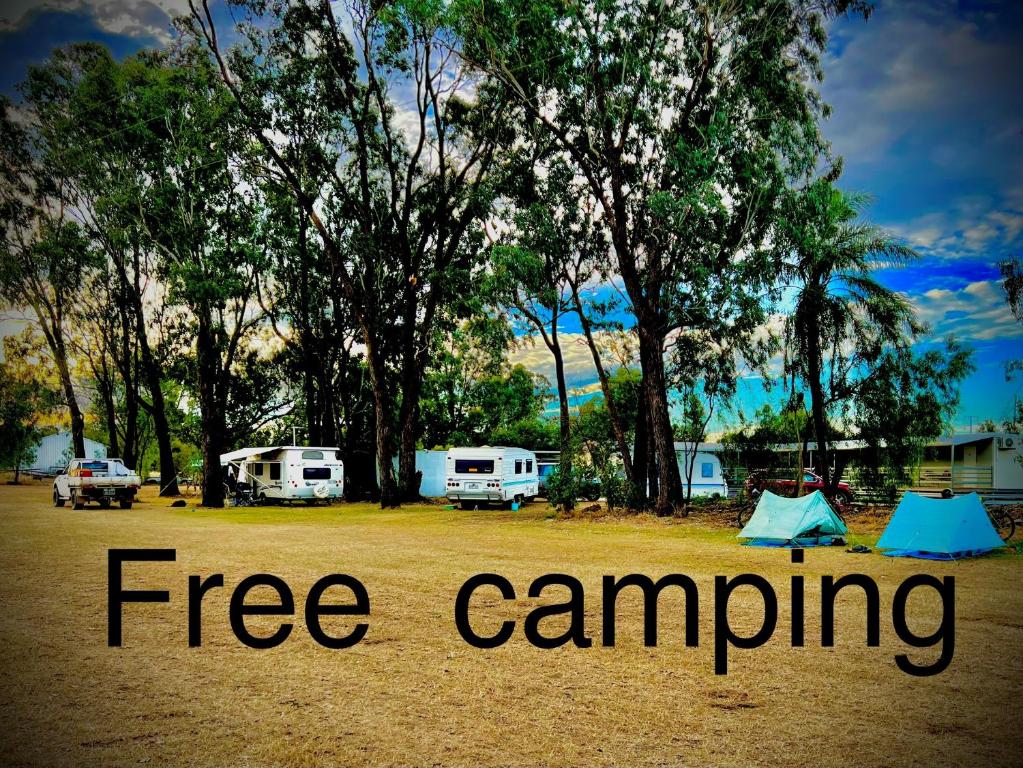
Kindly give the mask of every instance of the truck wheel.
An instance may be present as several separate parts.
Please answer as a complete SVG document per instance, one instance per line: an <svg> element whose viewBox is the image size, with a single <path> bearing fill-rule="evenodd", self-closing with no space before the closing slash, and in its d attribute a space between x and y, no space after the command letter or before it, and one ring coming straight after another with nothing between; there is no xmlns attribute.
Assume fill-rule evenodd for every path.
<svg viewBox="0 0 1023 768"><path fill-rule="evenodd" d="M131 509L133 502L130 500L121 500L120 503L120 509Z"/></svg>
<svg viewBox="0 0 1023 768"><path fill-rule="evenodd" d="M71 500L72 508L76 510L80 510L84 509L85 505L84 501L79 499L78 495L75 491L71 491Z"/></svg>
<svg viewBox="0 0 1023 768"><path fill-rule="evenodd" d="M65 501L59 494L55 488L53 494L53 498L54 506L59 508L65 506Z"/></svg>

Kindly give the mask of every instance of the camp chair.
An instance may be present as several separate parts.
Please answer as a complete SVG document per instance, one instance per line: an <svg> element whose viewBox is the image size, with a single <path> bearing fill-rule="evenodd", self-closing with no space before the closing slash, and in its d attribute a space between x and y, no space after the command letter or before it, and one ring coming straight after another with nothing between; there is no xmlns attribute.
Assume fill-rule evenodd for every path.
<svg viewBox="0 0 1023 768"><path fill-rule="evenodd" d="M249 483L243 481L236 483L234 495L234 506L251 506L254 502L254 491L253 486Z"/></svg>

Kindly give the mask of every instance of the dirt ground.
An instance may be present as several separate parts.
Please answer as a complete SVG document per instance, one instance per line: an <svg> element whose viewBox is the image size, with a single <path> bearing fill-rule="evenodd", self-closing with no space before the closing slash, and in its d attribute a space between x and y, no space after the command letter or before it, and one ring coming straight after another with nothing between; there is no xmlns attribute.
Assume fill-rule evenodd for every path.
<svg viewBox="0 0 1023 768"><path fill-rule="evenodd" d="M694 517L671 523L648 517L561 520L540 503L517 512L462 512L424 504L386 513L363 504L308 508L175 509L149 495L131 510L54 509L42 483L0 489L0 636L4 694L0 700L0 765L122 765L271 766L313 765L562 766L711 765L868 766L1019 765L1023 762L1023 589L1023 557L1016 551L965 562L945 563L849 554L839 547L808 550L803 565L793 564L788 551L742 547L731 528ZM944 673L923 679L906 675L894 663L896 653L929 662L938 649L908 649L894 633L891 611L893 592L915 572L956 577L955 659ZM779 593L780 617L774 637L761 648L729 652L729 675L714 675L714 576L764 575ZM628 590L618 599L618 645L601 646L601 576L689 574L700 589L700 645L683 644L681 590L667 591L660 600L660 646L642 645L642 599ZM291 637L278 648L257 651L239 643L228 624L229 593L241 579L261 571L279 575L295 592L297 612ZM310 585L329 573L349 573L365 583L372 601L368 635L352 649L331 651L313 643L301 612ZM563 588L525 598L530 581L551 571L572 574L586 586L586 628L594 646L540 650L525 641L521 625L531 607L563 600ZM107 648L107 550L116 547L177 549L177 562L127 565L125 588L170 589L170 604L128 605L124 612L124 647ZM480 572L499 572L513 583L520 599L503 602L492 589L472 600L473 626L489 634L505 619L519 622L512 640L500 648L479 651L462 641L453 622L455 595L465 579ZM863 593L851 590L839 597L835 648L820 645L820 577L867 573L880 585L881 648L866 647ZM187 576L223 573L226 588L210 591L203 603L203 646L187 647ZM763 602L749 589L735 592L729 608L733 628L749 634L758 628ZM806 647L791 647L790 576L806 580ZM924 590L910 600L909 623L921 635L938 626L940 602ZM851 520L854 543L873 543L879 526ZM280 617L250 617L247 626L268 634ZM323 625L338 635L353 624L351 617L331 617ZM559 634L566 622L556 617L543 624L546 634Z"/></svg>

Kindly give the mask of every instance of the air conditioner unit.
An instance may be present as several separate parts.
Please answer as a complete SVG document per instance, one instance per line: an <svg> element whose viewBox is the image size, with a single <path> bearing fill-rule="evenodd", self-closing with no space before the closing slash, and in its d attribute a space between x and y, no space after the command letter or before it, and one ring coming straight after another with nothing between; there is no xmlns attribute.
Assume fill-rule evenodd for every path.
<svg viewBox="0 0 1023 768"><path fill-rule="evenodd" d="M1012 449L1017 447L1017 438L1014 436L1003 436L998 438L997 443L999 449L1006 450Z"/></svg>

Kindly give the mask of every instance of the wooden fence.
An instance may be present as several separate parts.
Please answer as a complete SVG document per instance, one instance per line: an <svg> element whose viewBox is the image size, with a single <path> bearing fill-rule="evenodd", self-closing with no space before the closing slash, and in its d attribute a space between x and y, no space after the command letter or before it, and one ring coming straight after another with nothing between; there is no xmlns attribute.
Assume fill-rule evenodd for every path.
<svg viewBox="0 0 1023 768"><path fill-rule="evenodd" d="M988 505L1015 504L1023 503L1023 489L993 489L993 467L960 465L952 468L918 467L906 468L906 475L911 479L908 485L900 484L894 495L896 502L907 489L928 496L939 496L948 489L955 494L978 492ZM879 484L869 481L865 473L849 467L843 475L843 481L849 482L854 494L854 501L864 503L890 503L893 499L890 490L883 481ZM741 492L750 471L744 467L725 468L729 486L729 497L733 498ZM779 478L793 476L793 471L779 468L774 474Z"/></svg>

